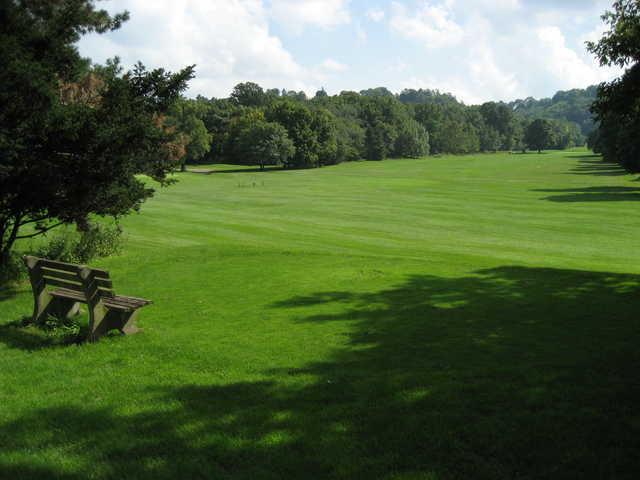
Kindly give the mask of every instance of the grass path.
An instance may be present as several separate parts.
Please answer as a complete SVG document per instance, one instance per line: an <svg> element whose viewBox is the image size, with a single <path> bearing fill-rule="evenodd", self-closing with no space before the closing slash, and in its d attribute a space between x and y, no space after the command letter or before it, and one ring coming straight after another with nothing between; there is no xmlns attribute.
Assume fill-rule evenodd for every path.
<svg viewBox="0 0 640 480"><path fill-rule="evenodd" d="M28 287L0 291L0 478L218 478L222 479L331 478L437 479L638 478L640 449L640 347L640 215L640 182L582 150L538 155L486 155L351 163L318 170L254 172L216 166L213 174L182 173L177 185L162 190L124 223L128 238L124 254L94 263L111 271L117 291L155 300L140 316L145 333L130 337L110 337L90 346L48 347L33 333L11 325L32 310Z"/></svg>

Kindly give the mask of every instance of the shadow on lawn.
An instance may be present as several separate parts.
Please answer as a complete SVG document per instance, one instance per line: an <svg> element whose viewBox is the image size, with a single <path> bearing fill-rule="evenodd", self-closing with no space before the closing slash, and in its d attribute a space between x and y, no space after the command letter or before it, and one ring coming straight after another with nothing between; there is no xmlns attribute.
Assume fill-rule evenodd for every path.
<svg viewBox="0 0 640 480"><path fill-rule="evenodd" d="M12 299L20 292L15 285L8 283L10 284L0 284L0 302Z"/></svg>
<svg viewBox="0 0 640 480"><path fill-rule="evenodd" d="M618 163L605 162L600 155L592 154L590 155L571 155L570 158L574 158L579 161L578 165L570 170L569 174L576 175L612 176L621 176L629 174Z"/></svg>
<svg viewBox="0 0 640 480"><path fill-rule="evenodd" d="M284 170L282 166L266 166L263 170L259 167L251 168L242 168L214 169L198 169L197 167L191 168L186 172L191 173L210 175L237 173L252 173L261 172L276 171L280 171Z"/></svg>
<svg viewBox="0 0 640 480"><path fill-rule="evenodd" d="M126 414L86 408L41 408L0 427L0 444L13 465L0 463L0 478L54 478L58 473L41 458L78 458L86 470L60 474L59 479L76 480L92 474L93 478L434 478L512 479L517 478L639 478L640 418L636 410L640 397L639 300L640 276L539 268L501 267L458 278L414 276L401 285L373 293L327 292L291 299L271 307L292 310L302 322L347 322L352 329L349 346L324 361L285 371L270 371L271 381L225 385L188 385L151 392L147 412ZM306 309L329 303L341 305L340 314L308 315ZM31 455L42 455L37 463Z"/></svg>
<svg viewBox="0 0 640 480"><path fill-rule="evenodd" d="M602 186L600 187L570 188L568 189L536 189L531 191L537 192L554 193L563 193L563 195L553 195L542 199L555 202L582 202L625 201L636 201L640 200L640 187L610 186Z"/></svg>

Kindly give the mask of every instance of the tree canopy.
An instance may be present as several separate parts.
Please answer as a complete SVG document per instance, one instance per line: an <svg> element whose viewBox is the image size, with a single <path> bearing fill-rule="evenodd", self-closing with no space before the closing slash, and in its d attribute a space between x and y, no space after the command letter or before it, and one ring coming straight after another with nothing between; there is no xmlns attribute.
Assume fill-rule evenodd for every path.
<svg viewBox="0 0 640 480"><path fill-rule="evenodd" d="M129 18L126 12L112 16L103 10L97 10L92 0L4 1L0 9L0 114L0 261L6 263L15 240L40 234L60 223L75 223L81 227L86 224L90 215L120 216L138 208L154 191L135 175L143 173L166 184L166 174L174 167L180 154L175 133L166 124L166 114L193 75L193 66L174 74L159 69L148 71L141 65L124 73L116 60L103 67L91 67L88 61L81 58L75 44L83 33L94 32L102 33L116 29Z"/></svg>
<svg viewBox="0 0 640 480"><path fill-rule="evenodd" d="M614 2L612 10L605 13L602 17L609 29L598 42L588 42L588 48L599 58L601 65L615 65L627 68L622 77L599 86L597 99L593 105L592 110L599 125L597 132L590 137L590 146L602 154L607 161L617 162L630 171L636 172L640 171L640 101L640 0L619 0Z"/></svg>

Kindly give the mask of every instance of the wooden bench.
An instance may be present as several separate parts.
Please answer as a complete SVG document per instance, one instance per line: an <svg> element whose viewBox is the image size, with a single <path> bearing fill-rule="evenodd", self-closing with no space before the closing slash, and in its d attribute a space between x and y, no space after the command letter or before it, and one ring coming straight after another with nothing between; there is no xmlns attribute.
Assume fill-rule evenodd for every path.
<svg viewBox="0 0 640 480"><path fill-rule="evenodd" d="M66 263L25 255L23 259L28 269L34 296L34 305L33 322L38 323L42 322L50 315L70 317L79 313L79 303L87 304L89 313L89 330L88 339L93 342L110 330L117 329L124 334L132 334L139 331L135 323L140 308L151 303L148 299L116 295L113 289L112 282L107 271L74 264Z"/></svg>

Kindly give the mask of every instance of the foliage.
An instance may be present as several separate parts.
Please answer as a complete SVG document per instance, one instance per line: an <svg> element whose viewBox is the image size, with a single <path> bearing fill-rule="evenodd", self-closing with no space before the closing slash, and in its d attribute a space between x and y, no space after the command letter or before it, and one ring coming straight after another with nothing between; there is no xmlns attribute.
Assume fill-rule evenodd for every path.
<svg viewBox="0 0 640 480"><path fill-rule="evenodd" d="M261 169L266 165L287 165L295 153L295 149L294 144L288 136L284 127L277 123L260 120L249 123L240 133L238 140L238 161L248 165L260 165Z"/></svg>
<svg viewBox="0 0 640 480"><path fill-rule="evenodd" d="M35 256L71 263L86 263L95 258L106 257L120 253L122 246L122 228L117 224L109 226L97 223L87 225L80 231L74 232L68 229L64 229L55 233L52 238L35 252Z"/></svg>
<svg viewBox="0 0 640 480"><path fill-rule="evenodd" d="M593 105L592 110L599 124L597 135L591 137L590 142L596 151L601 152L606 160L619 163L629 171L640 172L640 96L640 0L619 0L614 2L612 11L606 12L602 17L609 29L598 42L588 42L588 48L599 58L601 65L616 65L622 67L629 66L620 78L601 85L598 90L598 97Z"/></svg>
<svg viewBox="0 0 640 480"><path fill-rule="evenodd" d="M166 127L164 115L194 74L191 66L173 75L160 69L148 71L139 63L132 71L123 73L116 60L104 67L90 68L80 56L74 44L83 33L94 31L100 33L116 29L128 17L126 13L111 16L103 10L96 10L92 0L58 0L51 2L3 2L0 12L0 133L0 262L6 262L16 240L40 234L62 223L84 223L90 214L118 217L138 208L154 191L135 175L144 173L166 184L166 175L176 164L175 133Z"/></svg>
<svg viewBox="0 0 640 480"><path fill-rule="evenodd" d="M613 10L605 12L601 19L608 25L609 29L598 42L587 42L588 49L597 56L602 65L625 67L640 62L640 2L636 0L615 0L613 4Z"/></svg>
<svg viewBox="0 0 640 480"><path fill-rule="evenodd" d="M537 119L526 128L524 141L528 148L541 152L541 150L549 148L553 145L554 139L552 123L548 120L544 119Z"/></svg>
<svg viewBox="0 0 640 480"><path fill-rule="evenodd" d="M266 90L251 81L236 85L228 99L207 99L203 97L188 101L212 138L212 145L209 152L198 158L188 157L189 162L244 164L260 164L253 152L259 150L248 132L254 122L260 124L265 121L278 124L285 128L288 138L294 143L295 153L291 159L274 162L288 168L308 168L362 159L378 160L390 157L405 157L416 158L429 154L524 150L524 131L532 120L512 104L488 102L478 106L466 106L451 95L434 90L418 90L406 89L396 96L383 86L358 92L344 91L337 95L330 95L322 88L310 100L301 92L274 89ZM552 120L553 138L549 147L562 149L584 144L584 139L577 124L560 116ZM587 104L580 103L574 107L590 119ZM559 92L554 98L571 98L573 92ZM242 156L253 155L250 159Z"/></svg>
<svg viewBox="0 0 640 480"><path fill-rule="evenodd" d="M20 255L16 252L10 252L8 258L2 263L0 263L0 287L19 280L22 276L25 270Z"/></svg>
<svg viewBox="0 0 640 480"><path fill-rule="evenodd" d="M60 317L49 315L42 326L34 325L35 328L40 328L45 334L50 344L57 345L62 345L76 343L80 341L85 336L81 334L83 330L78 320L77 316L72 318Z"/></svg>
<svg viewBox="0 0 640 480"><path fill-rule="evenodd" d="M336 148L335 132L332 123L332 115L328 111L321 109L311 109L305 104L288 100L283 100L270 105L265 112L265 117L268 121L279 123L286 129L288 136L293 142L295 149L293 157L284 164L286 168L306 168L320 166L327 163L331 163L329 159L335 154Z"/></svg>
<svg viewBox="0 0 640 480"><path fill-rule="evenodd" d="M545 98L538 100L530 97L525 99L516 100L508 103L508 107L516 114L530 121L540 118L570 122L577 124L580 128L580 132L582 137L586 137L595 127L593 116L590 111L591 105L596 98L597 94L597 86L591 86L585 89L574 89L566 91L559 91L551 98ZM583 143L583 139L581 137L579 145Z"/></svg>
<svg viewBox="0 0 640 480"><path fill-rule="evenodd" d="M185 152L181 157L181 167L183 171L187 163L196 163L200 160L210 151L212 136L208 131L201 117L203 113L200 102L183 98L175 102L169 111L167 125L176 129L179 135L183 135L181 139L184 144Z"/></svg>
<svg viewBox="0 0 640 480"><path fill-rule="evenodd" d="M244 82L246 83L241 83L235 86L230 96L230 100L237 105L247 107L259 107L264 105L267 100L264 90L257 84L253 82Z"/></svg>

